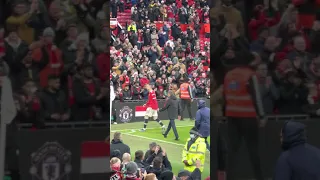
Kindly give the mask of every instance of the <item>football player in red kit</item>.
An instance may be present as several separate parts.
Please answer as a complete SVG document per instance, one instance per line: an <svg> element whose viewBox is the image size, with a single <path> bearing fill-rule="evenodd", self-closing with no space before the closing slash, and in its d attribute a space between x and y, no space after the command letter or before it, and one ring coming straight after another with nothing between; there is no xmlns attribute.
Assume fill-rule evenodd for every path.
<svg viewBox="0 0 320 180"><path fill-rule="evenodd" d="M144 122L144 126L141 130L141 131L145 131L150 117L151 118L152 118L158 122L162 128L163 133L165 130L165 126L158 118L158 112L159 110L158 103L157 101L155 92L150 85L151 84L146 84L145 87L145 89L147 89L149 93L148 95L148 99L147 103L143 105L147 107L146 113L144 117L145 121Z"/></svg>

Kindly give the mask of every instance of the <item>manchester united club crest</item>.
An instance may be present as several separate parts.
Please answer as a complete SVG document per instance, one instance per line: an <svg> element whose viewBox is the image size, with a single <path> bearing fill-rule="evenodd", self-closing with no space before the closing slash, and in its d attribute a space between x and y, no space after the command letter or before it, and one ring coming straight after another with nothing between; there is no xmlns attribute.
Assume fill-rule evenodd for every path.
<svg viewBox="0 0 320 180"><path fill-rule="evenodd" d="M130 122L131 120L133 115L132 111L133 111L130 107L126 106L124 106L120 111L119 115L121 122L126 123Z"/></svg>
<svg viewBox="0 0 320 180"><path fill-rule="evenodd" d="M32 180L70 180L70 179L69 175L72 169L71 162L71 152L63 147L57 142L46 142L43 146L39 148L36 152L32 153L31 157L31 161L32 165L30 168L30 173L32 176Z"/></svg>

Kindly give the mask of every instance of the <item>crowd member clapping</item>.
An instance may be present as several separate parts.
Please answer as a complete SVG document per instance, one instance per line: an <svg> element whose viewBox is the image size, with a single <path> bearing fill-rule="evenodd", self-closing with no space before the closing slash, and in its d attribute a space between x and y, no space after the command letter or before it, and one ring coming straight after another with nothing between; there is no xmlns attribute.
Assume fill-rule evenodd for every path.
<svg viewBox="0 0 320 180"><path fill-rule="evenodd" d="M103 73L105 69L110 69L109 57L103 56L109 48L108 39L109 23L106 19L107 15L106 0L77 1L69 0L12 0L4 2L6 8L1 10L1 19L6 20L0 23L0 66L1 76L6 76L11 82L11 89L17 109L17 114L8 130L9 135L17 133L19 123L26 123L31 124L26 126L34 129L49 128L45 123L68 123L76 121L103 121L108 119L108 111L106 107L109 103L106 99L107 90L106 86L107 74ZM12 166L18 150L16 140L10 137L8 141L14 148L8 147L6 153L11 157L6 159L5 170L13 180L19 179L19 170L18 165ZM4 92L1 85L1 92Z"/></svg>
<svg viewBox="0 0 320 180"><path fill-rule="evenodd" d="M258 76L261 98L262 96L264 109L267 114L302 114L307 113L313 115L317 115L318 108L315 102L318 102L318 91L317 60L319 55L316 50L318 48L316 39L319 28L319 21L316 17L316 13L306 17L303 22L299 21L300 15L300 5L294 3L288 5L282 4L281 7L275 6L257 5L254 10L254 16L250 21L248 31L250 37L248 42L243 30L239 19L232 17L225 13L227 9L231 9L238 14L242 9L230 4L226 9L219 5L211 10L212 14L211 20L216 23L211 27L218 32L214 34L215 40L218 40L217 46L213 49L211 58L215 59L212 64L215 81L218 87L222 85L226 73L234 66L236 62L242 61L246 64L255 66ZM219 99L220 95L220 87L219 89L212 94ZM275 13L269 15L265 15L271 11ZM228 1L221 1L224 6ZM301 3L306 6L311 4L305 3ZM221 10L223 15L219 16Z"/></svg>
<svg viewBox="0 0 320 180"><path fill-rule="evenodd" d="M113 45L110 50L112 66L112 72L111 80L114 84L116 89L120 87L116 92L118 100L138 100L147 98L147 93L143 88L145 84L151 82L157 94L157 99L165 99L170 88L169 83L175 83L180 85L180 78L184 77L194 85L194 93L195 97L209 97L209 80L209 69L208 67L210 60L208 56L210 50L209 45L209 39L205 37L205 32L201 31L201 24L208 24L207 18L209 9L205 1L196 1L193 3L184 3L172 1L161 2L153 1L147 3L140 1L131 5L131 20L127 20L127 26L122 28L119 32L115 30ZM112 12L112 17L114 17L117 6L111 6ZM197 75L192 79L190 78L193 74Z"/></svg>
<svg viewBox="0 0 320 180"><path fill-rule="evenodd" d="M153 153L146 159L143 155L143 151L141 150L136 151L134 161L131 161L131 157L129 153L125 153L122 158L122 162L118 157L114 157L119 155L120 151L116 149L111 153L110 167L112 172L111 179L118 180L149 180L147 179L154 180L182 180L201 179L201 174L202 164L200 160L196 160L194 170L191 172L187 170L181 170L178 174L174 175L171 166L168 169L165 164L165 161L169 161L166 156L166 152L160 146L153 142L154 143L150 143L150 148L147 152ZM152 161L149 159L152 158Z"/></svg>
<svg viewBox="0 0 320 180"><path fill-rule="evenodd" d="M39 115L36 119L41 122L52 121L56 122L73 121L101 120L106 112L105 89L102 85L108 77L104 77L100 71L105 67L96 67L96 57L99 57L99 61L108 61L108 57L102 56L108 45L107 40L108 25L106 3L100 0L86 1L70 1L62 2L55 0L51 1L35 0L30 1L24 0L9 1L6 7L13 7L6 10L7 15L5 24L0 33L1 47L1 59L7 64L10 69L9 77L12 83L14 93L18 99L22 99L21 102L30 101L24 97L26 92L21 93L21 89L27 89L24 87L33 81L37 90L36 95L38 99L37 108L32 108L37 110ZM90 91L90 96L84 96L88 99L79 99L80 92L76 87L80 86L86 91ZM91 68L93 72L91 79L95 82L94 89L92 83L87 84L83 81L89 82L88 72L84 67ZM31 122L28 120L20 119L19 122ZM83 17L81 14L87 14ZM80 112L81 116L77 116Z"/></svg>

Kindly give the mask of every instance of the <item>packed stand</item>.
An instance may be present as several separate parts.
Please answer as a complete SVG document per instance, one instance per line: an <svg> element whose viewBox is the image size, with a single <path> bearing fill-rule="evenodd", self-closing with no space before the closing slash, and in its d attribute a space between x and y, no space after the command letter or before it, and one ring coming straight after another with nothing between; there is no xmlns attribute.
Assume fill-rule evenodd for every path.
<svg viewBox="0 0 320 180"><path fill-rule="evenodd" d="M211 48L212 70L215 81L213 96L214 96L211 106L215 116L223 116L223 92L222 87L226 73L231 69L241 63L254 67L259 78L259 92L262 99L263 108L266 114L270 115L275 114L301 114L320 115L319 99L320 91L319 81L320 73L320 58L319 50L320 26L319 1L305 1L295 0L291 2L279 1L262 1L254 6L253 13L251 13L251 9L244 9L228 0L222 0L222 3L217 3L214 7L210 9L212 40Z"/></svg>
<svg viewBox="0 0 320 180"><path fill-rule="evenodd" d="M18 111L16 122L27 123L33 123L36 128L42 128L45 122L55 122L101 120L108 114L106 108L109 103L106 98L108 93L108 80L106 72L110 69L108 54L109 50L109 21L107 18L107 3L103 0L91 0L87 1L77 0L51 0L47 1L39 0L16 0L7 2L5 11L6 19L5 23L0 32L1 47L0 45L2 74L8 76L11 80L13 95Z"/></svg>
<svg viewBox="0 0 320 180"><path fill-rule="evenodd" d="M174 89L180 86L180 80L188 78L193 90L194 97L209 97L210 89L209 67L210 61L209 54L210 50L209 33L210 35L209 14L209 8L206 1L149 1L138 1L132 0L131 2L125 1L110 1L110 18L116 18L120 26L111 29L114 37L113 45L110 49L110 54L112 65L111 74L111 78L115 91L117 100L139 100L148 98L148 91L143 88L145 84L151 83L157 94L157 99L165 99L169 89Z"/></svg>
<svg viewBox="0 0 320 180"><path fill-rule="evenodd" d="M139 150L134 153L134 158L132 152L130 151L130 147L122 141L120 132L115 132L114 137L111 142L111 154L110 161L111 175L110 179L115 180L181 180L202 179L201 173L203 170L203 162L200 160L203 158L198 158L194 164L194 166L188 166L190 170L180 170L176 176L172 171L173 169L169 158L170 152L166 152L165 149L155 142L149 143L149 148L146 152ZM184 160L183 163L187 163ZM210 177L206 178L210 180Z"/></svg>

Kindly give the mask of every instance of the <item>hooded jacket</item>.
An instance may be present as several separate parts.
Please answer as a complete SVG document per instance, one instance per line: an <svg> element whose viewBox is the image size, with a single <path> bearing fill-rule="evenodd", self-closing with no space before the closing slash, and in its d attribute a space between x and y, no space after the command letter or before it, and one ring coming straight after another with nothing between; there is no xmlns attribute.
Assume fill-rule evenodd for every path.
<svg viewBox="0 0 320 180"><path fill-rule="evenodd" d="M320 173L319 169L320 165L320 150L317 148L307 143L306 142L305 125L301 124L301 123L289 121L290 122L286 122L282 130L282 149L284 150L280 156L277 162L275 171L274 180L320 180Z"/></svg>
<svg viewBox="0 0 320 180"><path fill-rule="evenodd" d="M199 100L198 105L198 110L196 114L196 118L195 125L199 132L202 136L203 137L208 137L210 134L210 110L207 106L206 108L206 104L204 100Z"/></svg>

